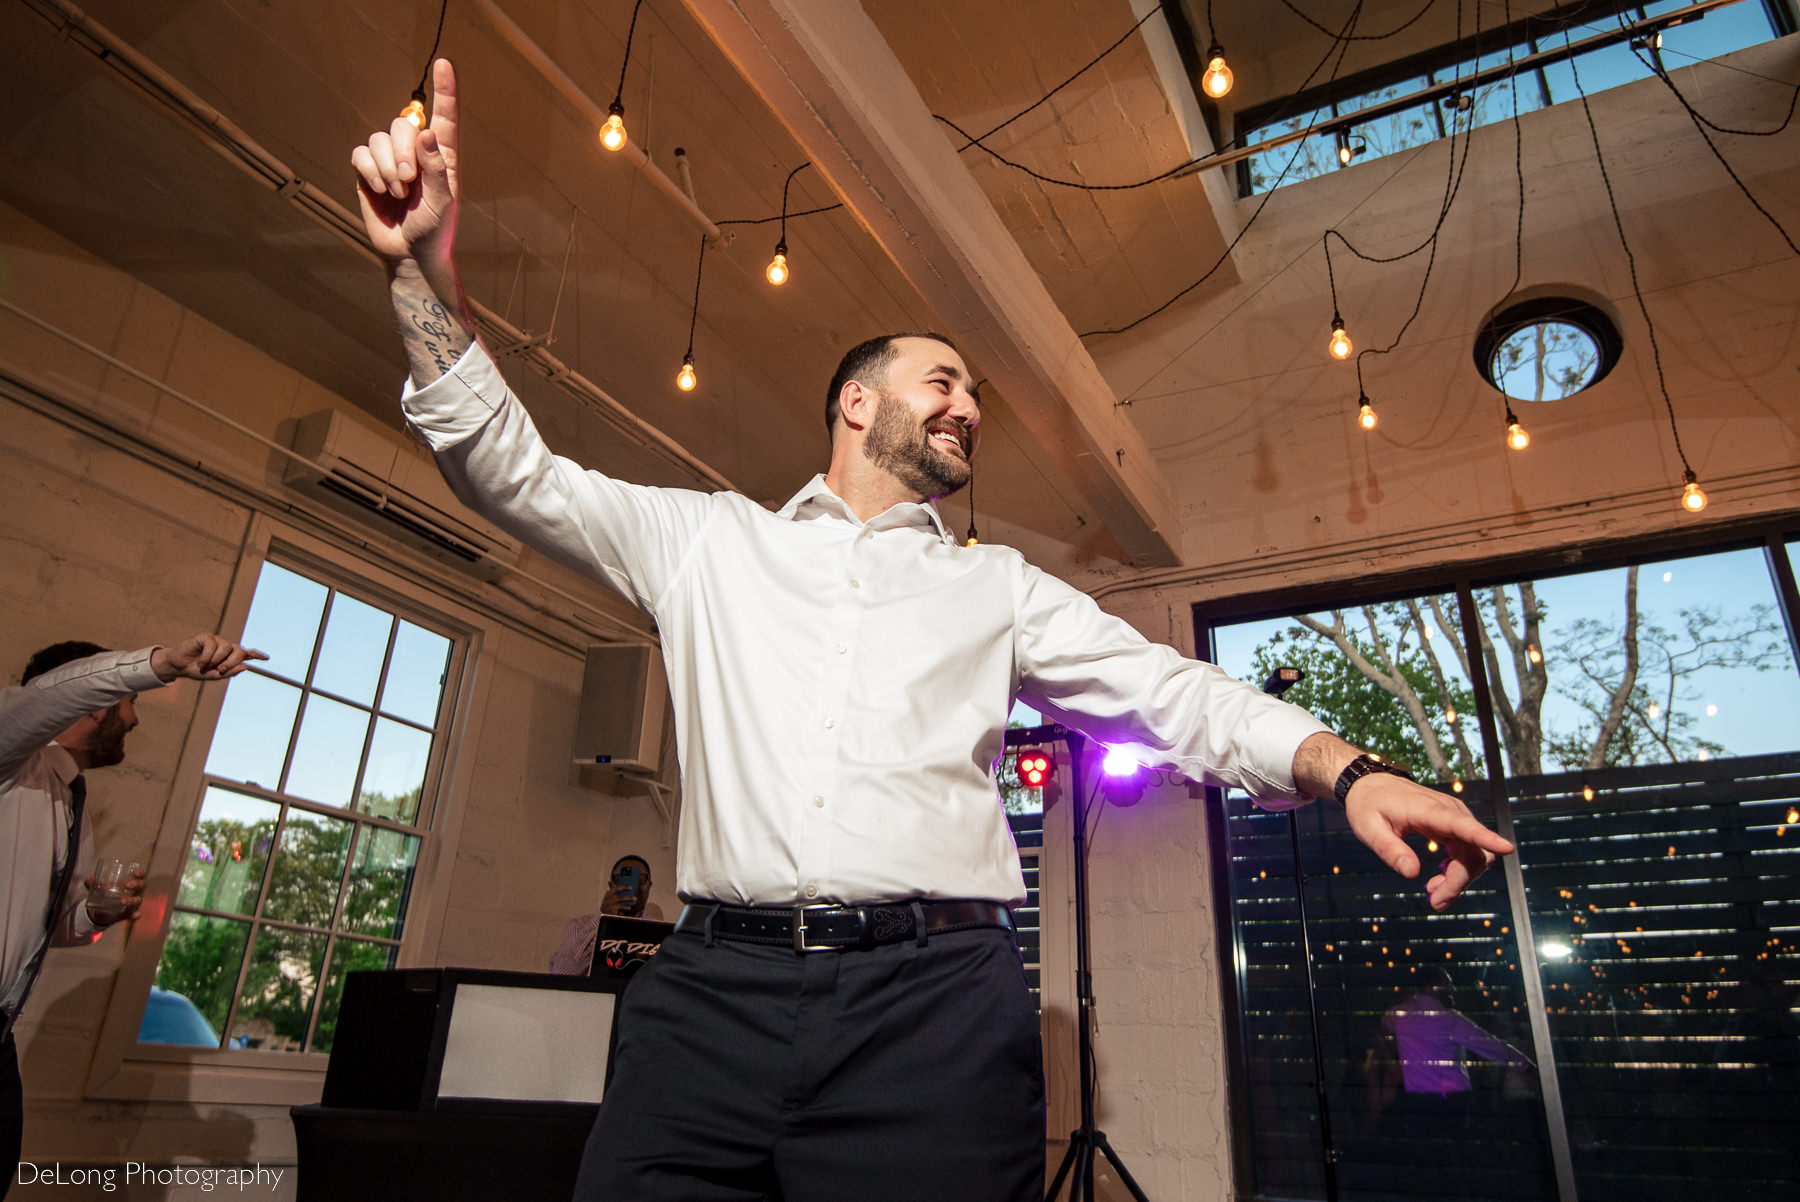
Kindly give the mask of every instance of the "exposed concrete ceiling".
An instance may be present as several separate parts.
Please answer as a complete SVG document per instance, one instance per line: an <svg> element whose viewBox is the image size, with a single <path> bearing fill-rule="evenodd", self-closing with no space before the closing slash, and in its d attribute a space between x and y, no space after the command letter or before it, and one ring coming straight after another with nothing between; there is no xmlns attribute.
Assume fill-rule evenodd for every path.
<svg viewBox="0 0 1800 1202"><path fill-rule="evenodd" d="M762 278L777 226L739 225L706 256L693 342L702 387L684 395L672 385L688 336L701 229L639 173L596 147L590 121L496 33L478 3L449 7L441 51L456 62L464 94L465 209L460 256L472 296L748 495L777 504L824 461L823 384L849 345L884 328L945 328L990 382L977 497L983 536L1014 544L1053 571L1170 564L1204 547L1189 478L1217 472L1221 494L1310 487L1270 463L1306 463L1306 430L1341 426L1339 387L1322 393L1312 341L1322 280L1304 249L1324 227L1354 217L1365 237L1414 238L1421 205L1441 186L1404 162L1364 165L1272 203L1258 253L1221 258L1255 205L1237 200L1217 170L1123 191L1087 191L1033 178L951 132L981 134L1014 118L1149 15L1104 61L983 145L1040 175L1098 186L1145 178L1207 151L1213 140L1187 79L1210 6L1193 0L1156 14L1143 0L695 0L652 0L639 13L623 94L633 140L672 176L676 146L687 150L698 204L714 220L773 218L794 166L790 209L846 206L787 223L792 282L775 290ZM67 0L0 0L0 198L390 423L401 369L378 267L111 67L69 23ZM348 148L391 119L417 81L439 14L431 0L93 0L83 11L299 177L353 208ZM600 107L612 98L632 14L631 0L499 0L500 7ZM1222 1L1210 7L1239 78L1231 104L1250 105L1296 87L1330 42L1286 6ZM674 457L622 436L616 422L517 363L510 374L558 449L603 470L650 483L710 487ZM1463 6L1439 3L1396 39L1353 44L1341 70L1351 71L1450 39ZM1498 215L1440 258L1440 278L1456 279L1508 251ZM1496 297L1468 287L1435 299L1427 336L1463 336ZM1365 31L1401 27L1421 0L1384 0L1359 9ZM1125 335L1076 337L1133 322L1180 294L1175 304ZM1406 282L1356 285L1402 309ZM1347 5L1296 5L1340 25ZM969 515L961 496L943 506L959 528Z"/></svg>

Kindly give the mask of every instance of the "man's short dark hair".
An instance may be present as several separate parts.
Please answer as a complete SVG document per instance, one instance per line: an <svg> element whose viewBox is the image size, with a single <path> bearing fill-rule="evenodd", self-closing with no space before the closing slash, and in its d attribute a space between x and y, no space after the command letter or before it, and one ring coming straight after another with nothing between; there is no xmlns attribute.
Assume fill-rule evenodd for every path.
<svg viewBox="0 0 1800 1202"><path fill-rule="evenodd" d="M21 678L21 684L27 683L34 678L77 660L105 652L107 648L88 641L71 640L50 645L38 651L30 658Z"/></svg>
<svg viewBox="0 0 1800 1202"><path fill-rule="evenodd" d="M898 353L893 343L902 338L920 338L938 341L954 350L958 350L954 342L946 336L935 332L895 332L881 335L867 340L854 347L843 357L829 385L825 413L828 436L833 436L839 412L839 396L845 384L854 379L869 387L884 387L890 365Z"/></svg>

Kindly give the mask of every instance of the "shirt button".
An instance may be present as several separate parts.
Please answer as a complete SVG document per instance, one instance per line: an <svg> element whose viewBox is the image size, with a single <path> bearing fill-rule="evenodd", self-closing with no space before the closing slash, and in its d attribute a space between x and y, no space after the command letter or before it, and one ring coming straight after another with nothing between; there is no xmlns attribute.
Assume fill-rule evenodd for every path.
<svg viewBox="0 0 1800 1202"><path fill-rule="evenodd" d="M813 805L817 808L823 808L825 804L825 799L820 795L814 795L811 799Z"/></svg>
<svg viewBox="0 0 1800 1202"><path fill-rule="evenodd" d="M804 895L810 898L817 896L819 891L818 886L814 883L810 883L805 886Z"/></svg>
<svg viewBox="0 0 1800 1202"><path fill-rule="evenodd" d="M842 655L847 653L847 646L842 643L838 643L835 648L837 654Z"/></svg>
<svg viewBox="0 0 1800 1202"><path fill-rule="evenodd" d="M849 582L850 587L854 589L860 589L860 581L853 577Z"/></svg>
<svg viewBox="0 0 1800 1202"><path fill-rule="evenodd" d="M823 724L826 729L834 728L835 724L835 718L831 717L828 717L824 720Z"/></svg>

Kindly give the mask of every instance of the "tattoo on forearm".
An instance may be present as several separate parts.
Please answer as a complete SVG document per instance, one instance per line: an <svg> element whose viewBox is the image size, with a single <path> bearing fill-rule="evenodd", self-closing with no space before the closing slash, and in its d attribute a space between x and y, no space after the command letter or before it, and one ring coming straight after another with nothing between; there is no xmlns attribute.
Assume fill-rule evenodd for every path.
<svg viewBox="0 0 1800 1202"><path fill-rule="evenodd" d="M454 314L420 278L398 278L393 282L392 295L400 334L416 386L422 387L448 372L472 343L473 318L459 289L458 300L461 314Z"/></svg>

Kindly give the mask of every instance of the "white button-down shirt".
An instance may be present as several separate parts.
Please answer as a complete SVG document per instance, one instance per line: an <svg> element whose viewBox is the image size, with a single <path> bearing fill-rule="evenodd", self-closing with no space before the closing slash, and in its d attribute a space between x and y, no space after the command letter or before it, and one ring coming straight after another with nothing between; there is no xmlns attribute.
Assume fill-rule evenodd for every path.
<svg viewBox="0 0 1800 1202"><path fill-rule="evenodd" d="M633 599L655 618L660 633L680 748L683 798L677 881L680 896L752 904L928 898L979 898L1018 903L1026 896L1017 855L991 773L1015 697L1097 739L1135 744L1146 761L1272 800L1295 797L1291 758L1302 740L1323 728L1311 715L1145 638L1079 592L997 545L961 546L930 503L901 503L863 523L817 476L774 514L741 495L643 487L615 481L550 453L487 354L475 345L449 374L404 398L406 414L465 503L522 540Z"/></svg>

